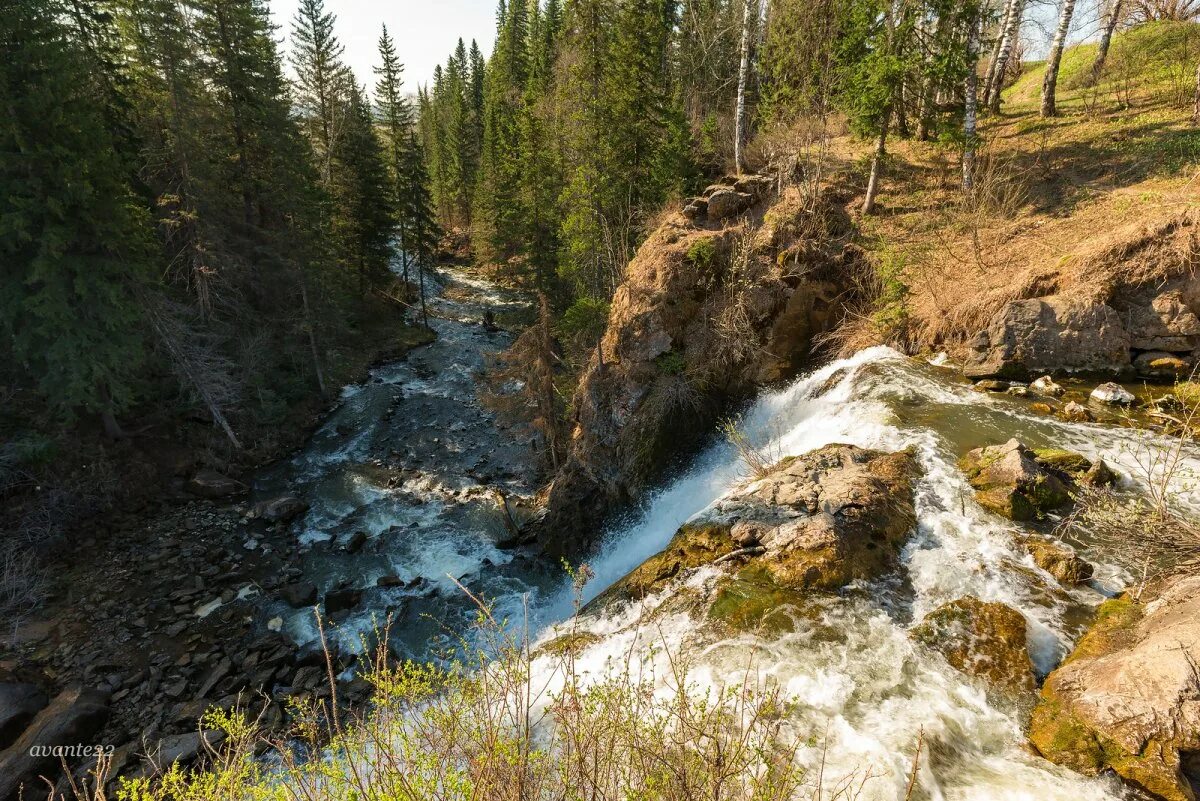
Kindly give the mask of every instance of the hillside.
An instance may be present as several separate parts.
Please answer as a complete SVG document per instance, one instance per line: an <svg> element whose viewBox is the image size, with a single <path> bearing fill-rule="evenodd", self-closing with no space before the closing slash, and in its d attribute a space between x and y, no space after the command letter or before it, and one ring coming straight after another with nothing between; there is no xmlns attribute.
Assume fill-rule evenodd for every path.
<svg viewBox="0 0 1200 801"><path fill-rule="evenodd" d="M978 205L971 209L960 202L957 147L903 140L895 144L877 216L859 219L863 240L879 268L885 307L844 331L846 351L881 339L911 350L955 350L978 331L1008 300L1064 293L1103 297L1118 283L1154 281L1195 266L1195 228L1200 201L1200 130L1190 124L1193 66L1200 57L1200 24L1156 23L1116 35L1106 73L1096 87L1079 86L1094 57L1095 44L1078 45L1065 52L1059 86L1059 117L1045 120L1038 115L1042 65L1026 64L1020 78L1005 91L1002 114L982 118L983 151ZM852 142L841 141L838 149L852 165Z"/></svg>

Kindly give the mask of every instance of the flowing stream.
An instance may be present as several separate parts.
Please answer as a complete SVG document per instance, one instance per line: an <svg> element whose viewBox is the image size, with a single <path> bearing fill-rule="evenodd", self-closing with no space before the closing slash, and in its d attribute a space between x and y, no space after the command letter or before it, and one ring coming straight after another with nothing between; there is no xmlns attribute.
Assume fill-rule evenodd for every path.
<svg viewBox="0 0 1200 801"><path fill-rule="evenodd" d="M1065 590L1016 546L1013 525L981 509L955 462L970 448L1018 437L1030 447L1055 446L1109 462L1130 492L1144 487L1147 457L1170 450L1171 442L1145 431L1065 422L1032 413L1019 399L976 392L953 372L878 346L834 363L759 398L742 416L746 435L769 458L800 454L835 441L888 450L914 446L924 471L917 487L918 527L903 554L901 575L819 600L783 634L716 636L686 610L664 606L650 627L638 623L687 583L698 587L715 579L715 567L689 574L638 606L589 608L569 626L598 636L578 657L579 670L594 677L621 667L632 652L646 676L667 675L663 645L694 663L689 677L701 688L752 678L774 682L796 703L789 725L802 742L814 737L828 747L805 747L800 757L815 766L824 754L826 775L874 772L863 799L902 799L919 736L927 749L918 774L924 798L966 800L1087 801L1125 797L1114 779L1088 780L1035 757L1024 747L1024 710L996 699L908 637L910 628L938 605L969 595L1010 605L1025 615L1034 665L1042 675L1059 662L1079 636L1092 608L1134 577L1097 543L1078 547L1098 568L1090 585ZM366 588L360 607L342 620L338 636L351 645L389 612L398 620L391 634L405 653L426 658L449 644L471 619L472 606L445 574L453 574L543 641L559 634L576 608L573 588L560 571L496 546L504 534L488 486L526 494L534 489L528 440L503 430L476 397L476 374L486 354L506 346L509 336L479 326L483 308L517 307L521 301L451 273L446 293L433 303L439 340L344 393L344 403L295 459L261 478L258 490L301 492L313 505L295 532L309 552L309 574L324 590L348 582ZM594 576L582 591L588 601L667 544L678 527L746 478L746 469L731 446L718 441L624 523L614 526L590 563ZM299 640L315 637L305 612L289 611L288 628ZM337 545L357 530L367 534L365 547L353 554ZM1181 484L1184 502L1200 511L1200 495ZM1190 470L1200 466L1200 455L1189 449L1184 460ZM380 576L395 578L398 586L374 587Z"/></svg>

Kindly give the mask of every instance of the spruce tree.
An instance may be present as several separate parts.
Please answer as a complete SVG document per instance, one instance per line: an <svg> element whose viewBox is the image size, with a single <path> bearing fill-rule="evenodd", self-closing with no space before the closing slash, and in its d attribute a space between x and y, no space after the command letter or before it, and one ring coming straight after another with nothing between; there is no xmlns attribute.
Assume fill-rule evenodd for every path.
<svg viewBox="0 0 1200 801"><path fill-rule="evenodd" d="M89 70L94 66L62 27L65 8L52 0L14 0L0 17L0 97L4 98L5 123L0 129L0 205L0 326L14 362L22 366L51 406L68 418L80 412L100 413L110 433L119 433L114 416L134 401L137 372L146 352L137 295L150 278L147 223L127 183L127 175Z"/></svg>

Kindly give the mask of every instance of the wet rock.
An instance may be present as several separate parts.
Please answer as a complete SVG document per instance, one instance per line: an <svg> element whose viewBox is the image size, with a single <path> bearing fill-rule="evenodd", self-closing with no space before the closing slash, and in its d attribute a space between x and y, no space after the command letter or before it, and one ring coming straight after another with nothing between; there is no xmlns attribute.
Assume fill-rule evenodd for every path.
<svg viewBox="0 0 1200 801"><path fill-rule="evenodd" d="M995 315L985 330L977 335L964 362L964 372L971 377L996 377L1021 378L1031 374L1060 370L1103 372L1117 372L1129 366L1130 338L1117 311L1110 306L1062 296L1012 301Z"/></svg>
<svg viewBox="0 0 1200 801"><path fill-rule="evenodd" d="M1017 440L1013 439L1003 444L974 449L960 460L960 466L975 490L978 502L989 510L1015 521L1028 521L1038 519L1046 512L1071 502L1071 480L1059 472L1040 463L1035 453Z"/></svg>
<svg viewBox="0 0 1200 801"><path fill-rule="evenodd" d="M993 688L1016 693L1031 692L1036 689L1036 682L1027 646L1026 621L1019 612L1001 603L987 602L968 596L943 605L929 614L912 632L914 639L942 653L950 664L958 670L982 679Z"/></svg>
<svg viewBox="0 0 1200 801"><path fill-rule="evenodd" d="M990 392L1005 392L1013 386L1012 382L998 379L983 379L975 382L974 387L979 390Z"/></svg>
<svg viewBox="0 0 1200 801"><path fill-rule="evenodd" d="M1092 422L1094 418L1089 410L1084 406L1074 401L1069 401L1062 409L1060 413L1060 417L1067 422Z"/></svg>
<svg viewBox="0 0 1200 801"><path fill-rule="evenodd" d="M1113 382L1108 382L1098 386L1090 393L1089 398L1094 401L1105 404L1127 406L1132 405L1136 399L1134 395L1119 385Z"/></svg>
<svg viewBox="0 0 1200 801"><path fill-rule="evenodd" d="M242 494L247 491L246 485L238 481L208 468L199 471L186 483L185 489L189 492L202 498L215 499Z"/></svg>
<svg viewBox="0 0 1200 801"><path fill-rule="evenodd" d="M342 544L342 548L346 553L353 554L359 553L368 541L368 536L363 530L357 530L349 535Z"/></svg>
<svg viewBox="0 0 1200 801"><path fill-rule="evenodd" d="M1098 609L1096 622L1063 665L1048 676L1031 722L1030 741L1045 758L1090 776L1109 769L1151 796L1168 801L1195 801L1196 775L1194 757L1200 750L1200 584L1200 576L1187 575L1145 592L1140 602L1128 597L1107 601Z"/></svg>
<svg viewBox="0 0 1200 801"><path fill-rule="evenodd" d="M1052 397L1060 397L1066 392L1065 388L1053 381L1051 377L1047 376L1043 376L1030 383L1030 389L1040 394Z"/></svg>
<svg viewBox="0 0 1200 801"><path fill-rule="evenodd" d="M1030 405L1030 410L1039 414L1048 415L1053 414L1054 410L1053 407L1046 403L1040 402L1035 402Z"/></svg>
<svg viewBox="0 0 1200 801"><path fill-rule="evenodd" d="M1077 555L1074 550L1060 542L1036 535L1018 535L1017 543L1030 555L1036 565L1048 573L1065 586L1074 586L1088 581L1093 575L1094 569L1091 564Z"/></svg>
<svg viewBox="0 0 1200 801"><path fill-rule="evenodd" d="M284 495L256 503L252 508L250 513L251 517L258 518L271 522L288 523L308 510L309 504L305 501L292 495Z"/></svg>
<svg viewBox="0 0 1200 801"><path fill-rule="evenodd" d="M383 588L401 587L406 583L396 575L389 574L377 578L376 582L376 586Z"/></svg>
<svg viewBox="0 0 1200 801"><path fill-rule="evenodd" d="M1138 354L1134 359L1133 364L1139 376L1156 379L1174 379L1187 375L1191 367L1189 361L1175 354L1158 351L1150 351Z"/></svg>
<svg viewBox="0 0 1200 801"><path fill-rule="evenodd" d="M714 221L720 221L738 214L749 208L754 203L754 197L747 193L728 188L720 188L710 194L707 199L707 217Z"/></svg>
<svg viewBox="0 0 1200 801"><path fill-rule="evenodd" d="M281 599L290 606L294 608L310 607L316 604L318 595L317 587L312 582L297 582L283 586L279 594Z"/></svg>
<svg viewBox="0 0 1200 801"><path fill-rule="evenodd" d="M910 452L884 453L841 444L827 446L802 456L786 458L760 478L751 481L713 505L703 516L682 526L665 550L648 560L618 583L615 592L623 597L641 597L684 570L715 562L726 562L788 590L835 590L855 580L875 578L896 566L900 550L916 522L911 489L919 468Z"/></svg>
<svg viewBox="0 0 1200 801"><path fill-rule="evenodd" d="M327 592L324 597L325 613L330 615L351 610L357 607L361 601L362 594L361 590L351 587L339 587Z"/></svg>
<svg viewBox="0 0 1200 801"><path fill-rule="evenodd" d="M33 719L48 703L48 698L39 688L31 684L15 683L0 684L0 749L7 748L24 730Z"/></svg>
<svg viewBox="0 0 1200 801"><path fill-rule="evenodd" d="M40 774L56 774L60 769L60 757L34 750L35 746L60 746L91 743L94 735L99 732L109 715L109 697L107 693L75 686L62 692L47 706L39 712L21 735L0 757L0 799L9 799L23 782L30 783Z"/></svg>

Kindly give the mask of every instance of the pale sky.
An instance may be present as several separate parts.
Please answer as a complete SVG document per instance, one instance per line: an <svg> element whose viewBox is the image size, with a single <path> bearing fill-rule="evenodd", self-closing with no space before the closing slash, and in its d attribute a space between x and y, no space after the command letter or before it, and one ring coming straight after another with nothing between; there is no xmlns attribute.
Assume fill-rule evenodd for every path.
<svg viewBox="0 0 1200 801"><path fill-rule="evenodd" d="M387 0L373 2L369 0L326 0L326 9L336 15L336 33L345 47L344 58L354 72L360 84L365 83L373 92L375 77L372 68L378 64L378 39L382 25L386 24L405 68L405 89L410 92L431 80L435 64L446 62L460 37L469 45L472 39L477 40L485 56L490 54L495 35L496 0ZM299 0L269 0L275 23L280 26L278 34L283 37L285 54L289 52L292 19Z"/></svg>

